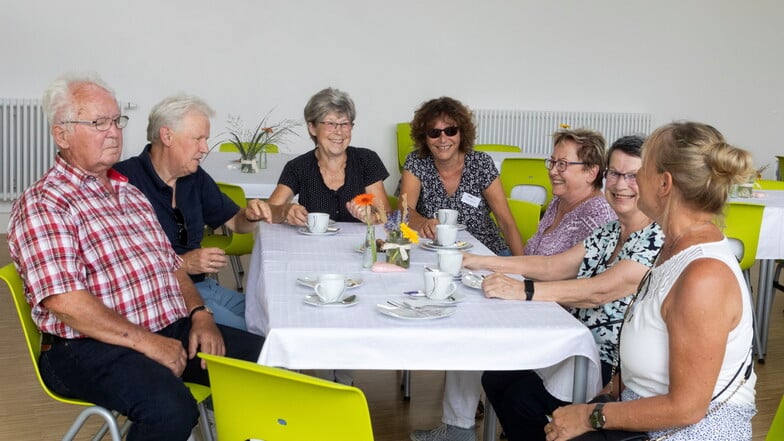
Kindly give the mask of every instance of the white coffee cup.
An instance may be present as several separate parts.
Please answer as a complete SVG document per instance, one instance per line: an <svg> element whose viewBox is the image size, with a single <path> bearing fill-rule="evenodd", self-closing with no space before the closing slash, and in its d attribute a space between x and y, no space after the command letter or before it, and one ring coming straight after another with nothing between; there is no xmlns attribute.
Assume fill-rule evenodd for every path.
<svg viewBox="0 0 784 441"><path fill-rule="evenodd" d="M425 287L424 291L427 297L434 300L442 300L450 296L455 291L456 287L451 274L441 271L425 271L424 275Z"/></svg>
<svg viewBox="0 0 784 441"><path fill-rule="evenodd" d="M438 220L440 224L449 225L456 225L458 217L458 211L453 209L439 209L436 215Z"/></svg>
<svg viewBox="0 0 784 441"><path fill-rule="evenodd" d="M438 250L437 254L438 264L440 271L446 272L454 276L459 275L462 267L462 260L463 256L462 252L455 250Z"/></svg>
<svg viewBox="0 0 784 441"><path fill-rule="evenodd" d="M328 227L329 221L329 214L325 213L308 213L307 224L308 228L311 233L321 234L326 232Z"/></svg>
<svg viewBox="0 0 784 441"><path fill-rule="evenodd" d="M325 303L333 303L338 301L342 298L346 288L345 276L341 274L323 274L319 276L319 280L313 289L321 301Z"/></svg>
<svg viewBox="0 0 784 441"><path fill-rule="evenodd" d="M452 246L455 244L457 237L457 228L455 225L451 225L437 224L436 227L436 243L441 246Z"/></svg>

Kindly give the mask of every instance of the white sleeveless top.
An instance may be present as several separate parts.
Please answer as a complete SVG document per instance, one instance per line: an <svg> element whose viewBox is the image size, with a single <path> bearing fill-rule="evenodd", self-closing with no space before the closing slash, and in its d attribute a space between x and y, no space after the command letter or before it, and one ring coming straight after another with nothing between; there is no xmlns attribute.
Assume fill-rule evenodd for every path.
<svg viewBox="0 0 784 441"><path fill-rule="evenodd" d="M753 324L752 311L748 289L738 263L726 238L719 242L695 245L682 251L651 271L649 280L635 302L622 328L620 349L621 371L623 381L626 386L642 397L647 397L667 394L669 387L668 329L661 315L661 307L677 278L692 261L702 258L711 258L724 262L732 271L736 278L742 297L742 316L738 325L729 333L726 351L717 383L712 396L725 388L729 382L733 383L715 401L723 401L735 390L742 379L749 363L749 357L753 336ZM754 404L756 375L752 373L751 377L732 397L729 402ZM743 364L741 372L732 380ZM704 295L712 295L708 291Z"/></svg>

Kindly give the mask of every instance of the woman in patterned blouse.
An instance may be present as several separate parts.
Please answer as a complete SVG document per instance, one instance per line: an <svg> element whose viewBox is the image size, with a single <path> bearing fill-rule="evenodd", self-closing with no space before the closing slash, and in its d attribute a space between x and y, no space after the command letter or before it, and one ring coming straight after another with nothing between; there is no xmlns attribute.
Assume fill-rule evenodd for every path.
<svg viewBox="0 0 784 441"><path fill-rule="evenodd" d="M617 348L619 331L628 302L648 268L652 266L664 240L660 227L637 207L638 193L636 174L641 166L640 152L643 141L639 136L622 137L614 143L609 152L609 164L606 174L605 197L619 218L592 232L590 236L567 251L551 256L489 257L466 254L463 264L469 268L481 268L498 271L484 279L483 288L486 297L506 299L556 301L568 307L574 316L590 328L599 349L603 384L609 383L613 367L618 363ZM482 376L482 383L510 441L545 439L544 426L548 421L546 416L558 407L568 404L570 397L555 397L548 393L541 378L532 371L488 372ZM525 284L502 273L517 273L537 282Z"/></svg>
<svg viewBox="0 0 784 441"><path fill-rule="evenodd" d="M473 150L476 130L469 109L459 101L448 97L442 97L425 102L415 113L411 126L411 134L417 149L408 155L401 178L401 194L407 194L408 201L416 206L410 208L410 225L426 238L433 238L438 220L433 218L438 209L454 209L458 211L458 223L464 224L470 233L496 254L507 255L522 255L522 241L507 202L499 177L499 173L489 155ZM491 212L495 214L498 225L490 217Z"/></svg>

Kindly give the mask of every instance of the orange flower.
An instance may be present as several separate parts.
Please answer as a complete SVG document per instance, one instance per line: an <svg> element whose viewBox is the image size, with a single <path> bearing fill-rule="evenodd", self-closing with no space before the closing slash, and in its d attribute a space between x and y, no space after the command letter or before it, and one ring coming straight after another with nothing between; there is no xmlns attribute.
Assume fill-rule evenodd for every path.
<svg viewBox="0 0 784 441"><path fill-rule="evenodd" d="M271 134L273 133L273 129L271 128L262 128L261 130L265 133Z"/></svg>
<svg viewBox="0 0 784 441"><path fill-rule="evenodd" d="M375 196L374 194L359 194L352 199L353 203L358 206L370 206L373 204Z"/></svg>

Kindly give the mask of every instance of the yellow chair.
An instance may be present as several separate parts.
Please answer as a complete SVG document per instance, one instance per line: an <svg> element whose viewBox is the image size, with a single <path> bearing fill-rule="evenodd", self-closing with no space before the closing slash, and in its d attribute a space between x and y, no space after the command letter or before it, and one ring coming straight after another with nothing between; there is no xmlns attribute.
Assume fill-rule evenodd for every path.
<svg viewBox="0 0 784 441"><path fill-rule="evenodd" d="M784 181L784 156L776 156L778 165L776 176L778 181Z"/></svg>
<svg viewBox="0 0 784 441"><path fill-rule="evenodd" d="M68 404L87 406L77 417L63 438L63 441L69 441L74 439L88 418L93 415L97 415L104 419L104 423L93 439L101 439L109 431L112 441L120 441L132 424L130 420L126 420L121 427L117 419L118 413L82 400L64 397L50 390L41 377L38 364L41 344L41 334L32 318L31 308L25 298L23 282L15 268L14 264L10 263L0 268L0 279L4 280L8 287L14 302L31 359L36 377L41 387L48 396L57 401ZM199 405L202 434L205 440L212 441L213 439L206 417L204 402L210 395L210 387L191 383L186 383L195 399Z"/></svg>
<svg viewBox="0 0 784 441"><path fill-rule="evenodd" d="M236 285L238 292L243 290L242 279L244 275L244 269L241 262L240 256L251 253L253 248L254 238L252 233L237 233L233 232L226 227L221 226L222 234L205 234L200 245L204 248L213 247L222 249L229 257L232 265ZM218 182L219 189L239 206L243 208L247 206L247 201L244 191L241 187L236 185Z"/></svg>
<svg viewBox="0 0 784 441"><path fill-rule="evenodd" d="M523 242L523 247L527 242L537 231L542 208L541 205L526 201L518 200L507 198L510 209L515 221Z"/></svg>
<svg viewBox="0 0 784 441"><path fill-rule="evenodd" d="M305 440L340 441L350 440L354 441L373 440L372 426L366 398L360 389L281 369L224 357L199 353L199 357L206 360L212 389L218 440L233 440L260 439L271 441Z"/></svg>
<svg viewBox="0 0 784 441"><path fill-rule="evenodd" d="M223 143L219 145L219 151L224 152L239 152L239 151L236 145L232 143ZM267 153L279 153L279 149L277 145L272 144L268 144L265 149ZM243 145L247 145L249 143L243 143Z"/></svg>
<svg viewBox="0 0 784 441"><path fill-rule="evenodd" d="M775 414L769 430L768 431L766 437L766 441L779 441L784 440L784 395L781 401Z"/></svg>
<svg viewBox="0 0 784 441"><path fill-rule="evenodd" d="M763 205L739 202L728 202L725 207L724 232L725 236L731 239L731 244L744 275L751 297L752 289L750 274L750 270L756 260L756 256L764 207ZM758 326L755 319L754 327L755 343L760 361L764 363L763 356L759 350L761 346ZM734 246L738 244L740 249ZM751 304L754 305L753 297Z"/></svg>
<svg viewBox="0 0 784 441"><path fill-rule="evenodd" d="M545 162L543 158L505 158L501 165L500 178L506 196L516 199L522 199L513 194L513 190L518 186L529 187L533 187L538 194L533 194L528 197L524 197L525 200L539 204L545 209L553 199L552 189L552 185L549 178L549 172L545 166Z"/></svg>
<svg viewBox="0 0 784 441"><path fill-rule="evenodd" d="M399 169L402 170L407 156L410 152L414 150L414 142L411 136L411 127L409 122L405 122L403 123L398 123L396 131L397 146Z"/></svg>
<svg viewBox="0 0 784 441"><path fill-rule="evenodd" d="M390 209L394 211L395 210L397 210L398 206L398 197L397 197L393 195L388 195L388 200L390 205Z"/></svg>
<svg viewBox="0 0 784 441"><path fill-rule="evenodd" d="M478 151L482 151L489 152L487 151L496 152L517 152L517 153L521 152L521 148L516 146L500 144L476 144L473 148Z"/></svg>
<svg viewBox="0 0 784 441"><path fill-rule="evenodd" d="M760 180L755 180L755 188L758 188L762 190L784 190L784 181L774 180Z"/></svg>

